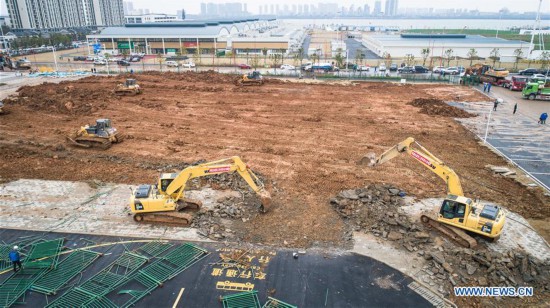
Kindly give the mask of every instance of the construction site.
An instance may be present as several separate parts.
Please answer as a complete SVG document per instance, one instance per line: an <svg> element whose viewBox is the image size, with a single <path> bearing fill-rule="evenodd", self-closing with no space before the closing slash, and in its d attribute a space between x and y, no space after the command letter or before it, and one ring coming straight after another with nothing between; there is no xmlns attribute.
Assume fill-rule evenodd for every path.
<svg viewBox="0 0 550 308"><path fill-rule="evenodd" d="M365 307L369 306L506 307L546 307L550 301L550 193L502 156L486 146L471 127L487 122L484 116L460 106L492 106L494 99L473 87L457 85L263 78L256 84L255 78L210 72L163 72L80 77L69 80L44 79L38 84L21 86L2 93L3 111L0 120L0 307L151 307ZM481 297L455 295L453 289L461 286L532 287L533 296ZM17 244L24 266L14 273L8 254ZM451 203L455 216L445 216Z"/></svg>

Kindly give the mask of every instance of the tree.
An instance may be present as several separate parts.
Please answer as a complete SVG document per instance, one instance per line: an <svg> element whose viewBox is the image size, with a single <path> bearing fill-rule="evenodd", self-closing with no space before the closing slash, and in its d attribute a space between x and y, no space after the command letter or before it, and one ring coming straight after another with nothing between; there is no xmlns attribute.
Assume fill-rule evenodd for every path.
<svg viewBox="0 0 550 308"><path fill-rule="evenodd" d="M493 66L494 68L497 61L500 57L500 55L499 48L493 48L490 53L489 59L490 58L493 62Z"/></svg>
<svg viewBox="0 0 550 308"><path fill-rule="evenodd" d="M358 65L360 64L361 66L363 63L364 57L364 53L363 49L358 49L356 50L355 59L355 64Z"/></svg>
<svg viewBox="0 0 550 308"><path fill-rule="evenodd" d="M275 72L276 72L276 68L279 66L282 61L282 54L272 54L271 56L270 54L271 65L275 68Z"/></svg>
<svg viewBox="0 0 550 308"><path fill-rule="evenodd" d="M247 48L245 50L246 58L246 62L248 65L249 59L249 54L250 50Z"/></svg>
<svg viewBox="0 0 550 308"><path fill-rule="evenodd" d="M548 65L550 61L550 52L548 51L543 51L539 57L539 58L541 62L541 69L543 69L548 66Z"/></svg>
<svg viewBox="0 0 550 308"><path fill-rule="evenodd" d="M519 60L523 58L523 52L521 48L517 48L519 49L515 49L513 55L514 53L515 59L515 63L514 68L517 69L518 64Z"/></svg>
<svg viewBox="0 0 550 308"><path fill-rule="evenodd" d="M254 69L255 70L256 70L259 64L259 57L258 55L254 55L251 60L251 65Z"/></svg>
<svg viewBox="0 0 550 308"><path fill-rule="evenodd" d="M426 61L430 54L430 49L428 48L423 48L421 51L421 53L423 61L423 66L427 65L426 64Z"/></svg>
<svg viewBox="0 0 550 308"><path fill-rule="evenodd" d="M337 67L340 68L342 67L345 60L345 59L342 54L343 49L338 47L336 56L334 58L336 62Z"/></svg>
<svg viewBox="0 0 550 308"><path fill-rule="evenodd" d="M320 56L316 53L314 53L310 56L310 60L311 59L313 64L314 64L318 61L320 60Z"/></svg>
<svg viewBox="0 0 550 308"><path fill-rule="evenodd" d="M161 70L162 72L162 68L163 58L161 53L157 53L157 56L156 56L159 63L160 72Z"/></svg>
<svg viewBox="0 0 550 308"><path fill-rule="evenodd" d="M300 64L301 60L301 55L298 53L297 53L293 55L293 65L296 67Z"/></svg>
<svg viewBox="0 0 550 308"><path fill-rule="evenodd" d="M410 66L410 65L414 65L414 60L415 58L413 54L406 54L405 56L405 60L406 64Z"/></svg>
<svg viewBox="0 0 550 308"><path fill-rule="evenodd" d="M472 48L468 51L467 56L470 61L469 67L470 66L471 68L473 60L478 58L478 54L476 49L474 48Z"/></svg>
<svg viewBox="0 0 550 308"><path fill-rule="evenodd" d="M193 62L196 64L200 64L201 62L200 49L197 47L195 51L195 53L193 53Z"/></svg>
<svg viewBox="0 0 550 308"><path fill-rule="evenodd" d="M262 50L262 54L264 55L264 68L266 65L266 63L268 51L267 48L264 47Z"/></svg>
<svg viewBox="0 0 550 308"><path fill-rule="evenodd" d="M384 58L384 62L386 66L389 66L391 63L391 54L387 52L384 52L382 56Z"/></svg>
<svg viewBox="0 0 550 308"><path fill-rule="evenodd" d="M298 49L299 61L300 59L299 63L300 61L300 68L302 65L304 55L304 51L303 47L301 47Z"/></svg>
<svg viewBox="0 0 550 308"><path fill-rule="evenodd" d="M445 58L447 62L447 66L451 65L450 64L451 59L453 58L454 50L452 49L448 49L446 50L445 50L444 54L444 58Z"/></svg>

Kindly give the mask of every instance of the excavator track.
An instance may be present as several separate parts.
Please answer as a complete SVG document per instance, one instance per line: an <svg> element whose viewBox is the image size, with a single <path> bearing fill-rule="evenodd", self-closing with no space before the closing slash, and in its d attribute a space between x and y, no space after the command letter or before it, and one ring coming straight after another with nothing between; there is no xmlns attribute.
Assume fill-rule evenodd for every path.
<svg viewBox="0 0 550 308"><path fill-rule="evenodd" d="M424 224L437 230L442 233L456 242L460 245L467 248L475 248L477 245L477 241L466 233L464 230L448 225L441 223L426 215L422 215L421 220Z"/></svg>
<svg viewBox="0 0 550 308"><path fill-rule="evenodd" d="M182 226L187 226L191 224L193 217L192 215L185 213L180 213L175 211L173 212L165 212L143 213L135 214L133 218L137 222L141 223L148 222L162 223L167 224Z"/></svg>

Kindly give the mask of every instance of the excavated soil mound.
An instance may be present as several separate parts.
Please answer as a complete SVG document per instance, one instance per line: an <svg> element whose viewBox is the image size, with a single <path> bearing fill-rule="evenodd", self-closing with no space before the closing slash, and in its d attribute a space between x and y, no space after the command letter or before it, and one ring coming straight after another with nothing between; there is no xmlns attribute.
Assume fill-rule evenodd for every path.
<svg viewBox="0 0 550 308"><path fill-rule="evenodd" d="M23 105L35 111L41 111L55 113L83 115L87 115L99 109L104 109L116 97L111 89L104 91L98 91L97 85L93 86L86 83L63 82L59 84L46 83L36 86L24 86L18 89L18 95L8 97L4 100L11 104L15 104Z"/></svg>
<svg viewBox="0 0 550 308"><path fill-rule="evenodd" d="M428 98L429 99L421 98L416 98L407 104L420 108L420 113L431 115L436 115L448 117L459 118L464 118L473 117L477 115L475 115L453 106L447 104L443 101L438 99Z"/></svg>

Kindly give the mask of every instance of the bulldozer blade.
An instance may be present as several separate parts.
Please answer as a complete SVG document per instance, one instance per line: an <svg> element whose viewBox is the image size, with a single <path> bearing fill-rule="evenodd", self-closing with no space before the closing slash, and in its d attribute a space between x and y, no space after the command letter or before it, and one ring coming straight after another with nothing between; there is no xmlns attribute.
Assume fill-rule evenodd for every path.
<svg viewBox="0 0 550 308"><path fill-rule="evenodd" d="M66 136L66 139L74 145L81 147L88 148L92 147L91 146L86 144L82 144L75 141L75 140L68 136Z"/></svg>

